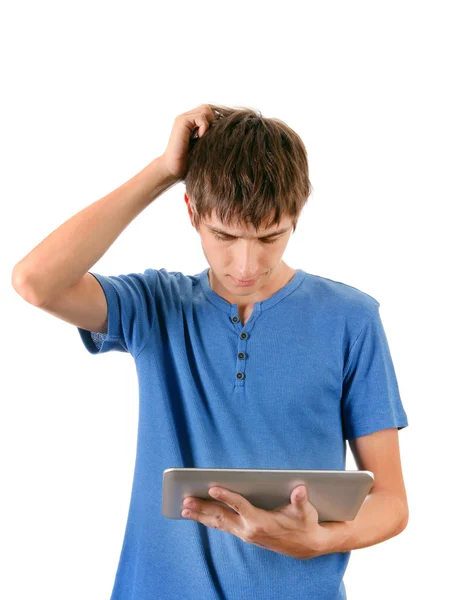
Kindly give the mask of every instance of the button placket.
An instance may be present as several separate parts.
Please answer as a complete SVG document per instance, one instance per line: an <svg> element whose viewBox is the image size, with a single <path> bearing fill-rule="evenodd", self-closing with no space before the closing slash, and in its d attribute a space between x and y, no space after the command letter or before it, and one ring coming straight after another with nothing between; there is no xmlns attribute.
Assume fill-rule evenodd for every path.
<svg viewBox="0 0 464 600"><path fill-rule="evenodd" d="M245 362L249 357L247 350L247 342L251 334L250 333L261 313L261 303L257 301L250 316L243 326L240 317L235 311L237 308L235 305L229 316L230 321L234 323L234 327L238 334L238 344L236 356L236 365L234 389L238 391L245 391L246 367L247 363ZM245 326L248 331L242 330Z"/></svg>
<svg viewBox="0 0 464 600"><path fill-rule="evenodd" d="M236 372L236 386L243 387L246 376L244 371L245 367L244 361L249 357L245 351L246 341L249 337L249 333L242 331L239 335L240 340L239 345L237 356L237 366L238 368Z"/></svg>

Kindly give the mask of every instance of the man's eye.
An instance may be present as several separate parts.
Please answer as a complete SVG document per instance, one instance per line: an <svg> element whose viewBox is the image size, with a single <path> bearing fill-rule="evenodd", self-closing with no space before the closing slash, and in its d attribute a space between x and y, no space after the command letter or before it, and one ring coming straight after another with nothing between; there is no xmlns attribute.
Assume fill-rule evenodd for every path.
<svg viewBox="0 0 464 600"><path fill-rule="evenodd" d="M214 235L215 239L223 241L229 241L235 238L224 237L217 234ZM275 243L279 238L274 238L273 240L265 239L260 240L264 243L269 244Z"/></svg>

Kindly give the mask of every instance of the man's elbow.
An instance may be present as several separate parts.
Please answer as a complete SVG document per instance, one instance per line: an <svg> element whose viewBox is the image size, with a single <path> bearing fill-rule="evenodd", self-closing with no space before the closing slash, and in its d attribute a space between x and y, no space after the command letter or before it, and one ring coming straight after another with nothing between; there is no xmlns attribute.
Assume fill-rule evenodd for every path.
<svg viewBox="0 0 464 600"><path fill-rule="evenodd" d="M398 535L399 534L406 529L409 519L409 510L408 506L403 504L402 510L400 512L398 522L398 526L396 530L394 535Z"/></svg>

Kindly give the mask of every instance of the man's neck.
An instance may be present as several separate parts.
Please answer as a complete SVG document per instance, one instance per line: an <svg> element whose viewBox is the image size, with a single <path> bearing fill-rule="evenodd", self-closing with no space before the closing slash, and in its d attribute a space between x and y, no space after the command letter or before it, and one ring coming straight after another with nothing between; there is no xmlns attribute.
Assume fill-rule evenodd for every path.
<svg viewBox="0 0 464 600"><path fill-rule="evenodd" d="M256 293L246 296L236 296L232 294L217 281L211 269L208 272L210 287L214 292L231 304L237 304L240 312L244 315L251 313L255 302L260 302L265 300L270 297L287 284L293 277L296 271L281 261L276 271L273 272L271 277L262 288L258 289Z"/></svg>

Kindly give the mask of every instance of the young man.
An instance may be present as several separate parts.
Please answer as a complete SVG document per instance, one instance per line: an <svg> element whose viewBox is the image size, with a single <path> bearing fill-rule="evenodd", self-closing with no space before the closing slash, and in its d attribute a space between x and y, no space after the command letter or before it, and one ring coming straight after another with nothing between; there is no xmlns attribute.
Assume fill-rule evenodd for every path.
<svg viewBox="0 0 464 600"><path fill-rule="evenodd" d="M132 354L139 378L140 400L136 467L126 531L112 596L112 600L146 600L154 598L193 600L296 598L339 600L346 597L343 581L351 550L377 544L402 532L409 518L399 450L398 431L408 425L376 299L351 286L289 267L281 258L310 192L305 148L299 136L280 120L264 118L249 109L202 105L176 118L166 151L125 184L68 220L15 266L12 283L23 298L54 315L76 325L87 350L94 354L115 350ZM169 520L161 515L162 473L173 467L279 469L344 469L348 440L359 469L373 470L376 482L354 521L319 523L310 492L300 485L292 491L289 504L272 511L258 509L237 493L223 489L217 498L230 509L211 500L185 499L195 507L181 512L186 520ZM128 224L159 195L179 180L185 181L188 215L198 232L209 267L195 276L149 268L142 274L107 276L88 272Z"/></svg>

